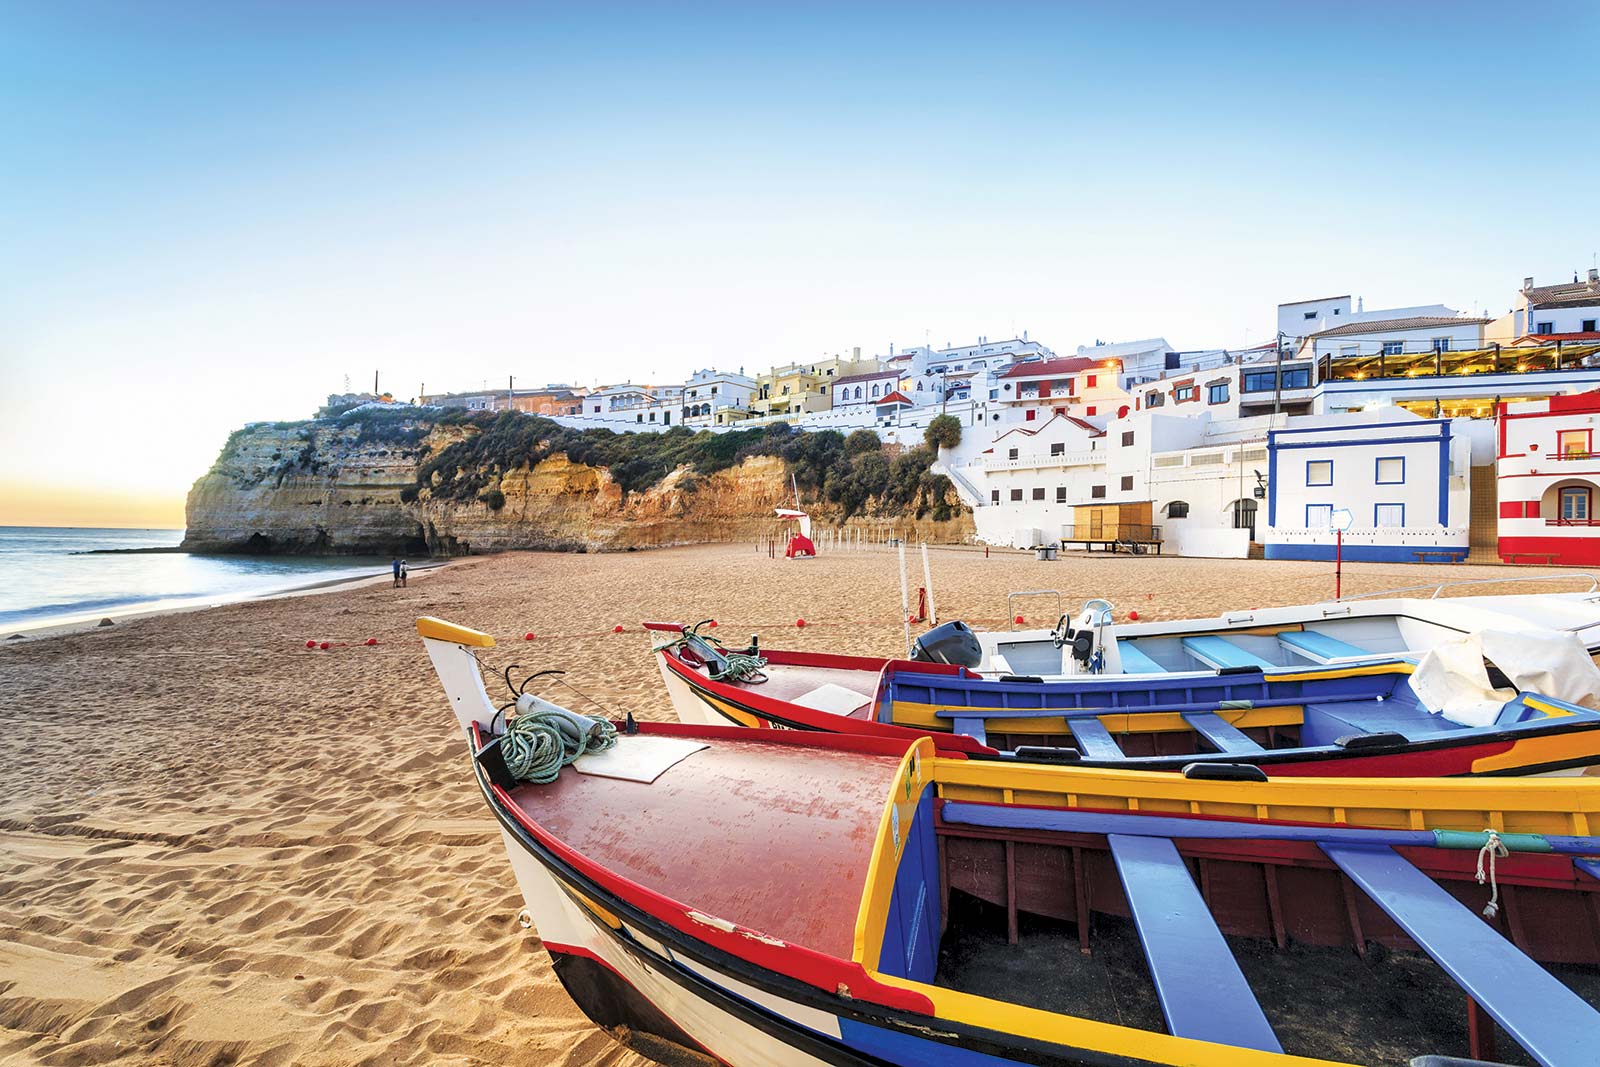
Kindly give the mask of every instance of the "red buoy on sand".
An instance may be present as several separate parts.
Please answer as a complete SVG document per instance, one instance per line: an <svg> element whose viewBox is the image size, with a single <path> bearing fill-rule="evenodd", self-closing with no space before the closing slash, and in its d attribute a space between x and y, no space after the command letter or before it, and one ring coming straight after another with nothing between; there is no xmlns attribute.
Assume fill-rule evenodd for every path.
<svg viewBox="0 0 1600 1067"><path fill-rule="evenodd" d="M526 641L530 641L535 639L535 634L532 632L526 632L523 639Z"/></svg>
<svg viewBox="0 0 1600 1067"><path fill-rule="evenodd" d="M1015 623L1019 625L1025 622L1024 616L1020 615L1016 615L1014 621Z"/></svg>
<svg viewBox="0 0 1600 1067"><path fill-rule="evenodd" d="M315 639L308 639L305 643L305 647L308 649L314 649L317 647L317 643Z"/></svg>
<svg viewBox="0 0 1600 1067"><path fill-rule="evenodd" d="M797 620L796 625L797 628L804 628L807 624L805 619L801 618Z"/></svg>
<svg viewBox="0 0 1600 1067"><path fill-rule="evenodd" d="M1128 614L1128 618L1133 621L1137 621L1140 617L1137 610L1131 610Z"/></svg>
<svg viewBox="0 0 1600 1067"><path fill-rule="evenodd" d="M716 619L711 619L708 623L708 628L717 628L719 624Z"/></svg>
<svg viewBox="0 0 1600 1067"><path fill-rule="evenodd" d="M331 642L324 641L320 643L318 647L322 650L328 650L332 647Z"/></svg>
<svg viewBox="0 0 1600 1067"><path fill-rule="evenodd" d="M613 633L623 633L625 629L623 625L619 624L613 628Z"/></svg>
<svg viewBox="0 0 1600 1067"><path fill-rule="evenodd" d="M375 646L378 644L378 640L374 637L370 637L363 643L367 646Z"/></svg>

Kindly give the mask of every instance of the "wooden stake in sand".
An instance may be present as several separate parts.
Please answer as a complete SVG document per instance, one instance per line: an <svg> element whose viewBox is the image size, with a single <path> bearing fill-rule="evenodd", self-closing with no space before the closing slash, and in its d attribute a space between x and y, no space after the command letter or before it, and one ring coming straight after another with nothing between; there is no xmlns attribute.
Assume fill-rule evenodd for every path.
<svg viewBox="0 0 1600 1067"><path fill-rule="evenodd" d="M898 550L902 606L901 617L903 622L906 652L908 659L912 652L912 643L910 625L910 611L907 578L905 543L901 540Z"/></svg>
<svg viewBox="0 0 1600 1067"><path fill-rule="evenodd" d="M929 563L929 557L927 544L924 540L921 545L921 553L927 599L928 621L930 628L938 624L938 619Z"/></svg>

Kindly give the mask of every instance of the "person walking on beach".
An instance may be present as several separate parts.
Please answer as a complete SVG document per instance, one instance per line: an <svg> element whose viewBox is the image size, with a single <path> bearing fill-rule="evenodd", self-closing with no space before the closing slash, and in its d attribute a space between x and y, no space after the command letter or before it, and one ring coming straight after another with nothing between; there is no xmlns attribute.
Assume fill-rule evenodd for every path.
<svg viewBox="0 0 1600 1067"><path fill-rule="evenodd" d="M402 561L398 558L392 559L393 587L400 587L402 583Z"/></svg>
<svg viewBox="0 0 1600 1067"><path fill-rule="evenodd" d="M408 562L404 559L400 559L398 567L398 571L399 583L402 588L406 587L408 574Z"/></svg>

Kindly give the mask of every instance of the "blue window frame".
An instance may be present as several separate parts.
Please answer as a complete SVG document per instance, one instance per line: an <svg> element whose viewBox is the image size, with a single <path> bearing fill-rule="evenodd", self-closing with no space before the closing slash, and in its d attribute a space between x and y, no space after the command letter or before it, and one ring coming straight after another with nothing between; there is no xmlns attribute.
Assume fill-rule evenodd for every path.
<svg viewBox="0 0 1600 1067"><path fill-rule="evenodd" d="M1589 489L1584 487L1565 487L1559 492L1560 519L1566 522L1588 522L1591 517L1591 494Z"/></svg>
<svg viewBox="0 0 1600 1067"><path fill-rule="evenodd" d="M1405 526L1405 507L1403 503L1376 503L1374 507L1374 528L1399 528Z"/></svg>
<svg viewBox="0 0 1600 1067"><path fill-rule="evenodd" d="M1282 373L1282 386L1285 390L1301 388L1309 388L1311 384L1311 372L1309 367L1285 369Z"/></svg>
<svg viewBox="0 0 1600 1067"><path fill-rule="evenodd" d="M1310 486L1333 486L1333 460L1308 460L1306 464L1306 472L1305 485Z"/></svg>
<svg viewBox="0 0 1600 1067"><path fill-rule="evenodd" d="M1403 484L1405 480L1405 457L1382 457L1375 458L1374 479L1376 484L1380 485Z"/></svg>
<svg viewBox="0 0 1600 1067"><path fill-rule="evenodd" d="M1225 382L1208 386L1208 402L1212 404L1226 403L1229 399L1228 384Z"/></svg>
<svg viewBox="0 0 1600 1067"><path fill-rule="evenodd" d="M1271 391L1276 388L1276 374L1272 371L1254 371L1243 374L1241 391L1246 393Z"/></svg>
<svg viewBox="0 0 1600 1067"><path fill-rule="evenodd" d="M1305 529L1328 529L1332 526L1333 504L1307 504Z"/></svg>

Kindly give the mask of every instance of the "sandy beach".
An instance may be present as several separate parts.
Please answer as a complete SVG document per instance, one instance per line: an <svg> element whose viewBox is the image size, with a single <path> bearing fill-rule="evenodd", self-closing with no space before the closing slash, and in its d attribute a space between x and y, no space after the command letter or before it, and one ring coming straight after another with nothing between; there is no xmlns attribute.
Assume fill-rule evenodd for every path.
<svg viewBox="0 0 1600 1067"><path fill-rule="evenodd" d="M891 551L846 552L803 563L771 559L748 544L604 555L515 554L458 561L404 590L382 583L123 621L115 626L0 647L0 1062L23 1064L407 1064L632 1065L647 1062L588 1025L555 982L537 936L515 922L521 904L491 821L470 783L453 721L412 626L425 613L490 631L501 641L489 662L567 670L566 681L617 715L671 716L639 620L717 618L728 636L759 632L767 645L890 655L901 643L898 570ZM1152 620L1331 597L1330 564L1076 555L1048 564L1019 553L940 548L931 559L939 615L1003 624L1008 590L1059 589L1069 609L1096 595ZM1345 567L1346 595L1426 582L1522 576L1532 569L1356 564ZM1053 621L1054 599L1040 598L1026 609L1033 625ZM582 701L557 685L545 691L552 699ZM308 639L339 643L328 651L305 649Z"/></svg>

